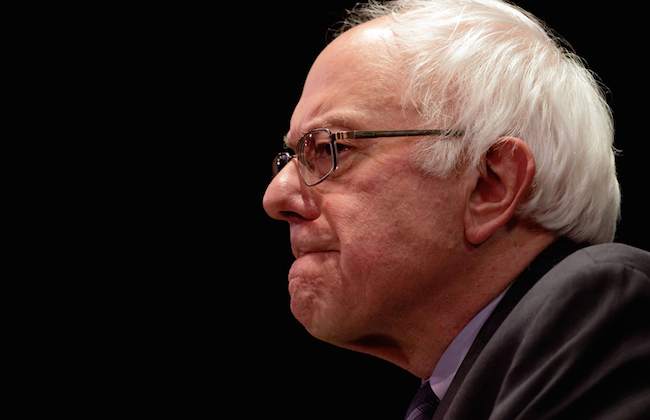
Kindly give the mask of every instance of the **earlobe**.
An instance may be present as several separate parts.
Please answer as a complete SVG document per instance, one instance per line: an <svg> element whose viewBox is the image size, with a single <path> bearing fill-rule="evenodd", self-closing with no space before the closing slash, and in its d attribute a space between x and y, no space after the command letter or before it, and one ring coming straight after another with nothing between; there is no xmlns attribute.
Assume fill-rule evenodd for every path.
<svg viewBox="0 0 650 420"><path fill-rule="evenodd" d="M531 184L535 173L535 161L529 147L520 139L512 137L502 139L489 150L485 158L485 167L479 171L474 188L469 195L465 215L465 235L467 240L474 245L478 245L484 242L513 217L517 207L522 200Z"/></svg>

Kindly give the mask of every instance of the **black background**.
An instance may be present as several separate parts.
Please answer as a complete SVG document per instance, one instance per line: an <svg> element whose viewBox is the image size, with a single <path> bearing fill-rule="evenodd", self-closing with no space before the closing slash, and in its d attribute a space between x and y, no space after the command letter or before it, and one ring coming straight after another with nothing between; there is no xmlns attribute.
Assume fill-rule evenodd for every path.
<svg viewBox="0 0 650 420"><path fill-rule="evenodd" d="M399 368L375 358L336 348L312 338L290 314L287 275L292 260L286 223L271 220L262 210L262 197L270 179L271 160L279 150L311 64L331 38L331 31L357 1L325 1L240 3L234 6L166 11L163 22L154 22L152 33L139 36L129 51L140 60L154 48L157 64L137 76L141 81L156 80L145 103L160 102L152 121L161 135L173 135L175 140L151 144L152 154L143 153L142 160L153 161L156 172L139 177L134 199L155 201L133 215L140 226L125 242L144 280L125 287L129 317L123 330L114 332L105 374L121 384L111 393L116 401L137 402L139 412L205 413L247 418L274 416L284 419L401 419L420 381ZM623 193L622 217L616 240L648 250L647 197L647 113L645 55L647 37L633 17L642 12L623 2L596 6L591 2L521 0L516 3L536 15L567 40L608 88L607 98L615 113L616 145L624 153L616 159ZM141 256L135 251L146 247L156 250Z"/></svg>
<svg viewBox="0 0 650 420"><path fill-rule="evenodd" d="M420 381L398 368L375 358L339 349L312 338L290 315L286 276L293 259L290 253L287 224L267 218L261 207L261 200L269 179L269 162L282 146L281 138L288 129L292 111L300 96L303 82L313 61L331 38L330 28L335 27L357 2L351 1L304 2L298 7L282 3L267 3L246 13L240 35L252 35L241 44L235 43L235 78L223 87L235 86L239 94L222 122L228 126L241 124L238 129L261 128L261 134L253 138L237 135L232 140L234 149L252 154L238 159L234 179L241 181L234 196L243 198L243 205L224 195L222 207L238 214L225 220L215 220L224 231L236 225L241 237L232 268L237 278L226 272L222 281L235 282L233 294L222 298L238 308L214 324L206 323L207 332L221 342L227 357L215 354L214 361L224 370L231 368L242 373L231 383L238 384L231 390L237 393L240 389L261 390L263 395L250 405L266 413L293 419L316 418L359 418L400 419ZM639 28L630 21L630 10L622 3L597 6L583 2L521 0L517 4L532 12L568 41L608 88L607 98L614 111L616 130L616 146L624 152L616 159L623 193L622 220L615 240L648 249L648 226L644 202L647 182L644 126L649 105L640 95L644 65L635 46L641 40ZM227 323L230 334L223 335L218 322Z"/></svg>
<svg viewBox="0 0 650 420"><path fill-rule="evenodd" d="M293 259L290 253L287 224L269 219L261 207L261 200L269 179L269 162L280 149L294 107L300 96L303 82L313 61L331 38L331 30L357 2L353 1L303 2L298 8L288 3L265 3L246 14L240 35L251 34L242 44L235 43L234 62L236 80L225 83L239 91L232 107L221 121L231 129L263 129L255 138L237 135L232 140L234 149L252 154L238 159L233 179L239 180L234 195L244 201L232 203L232 196L221 196L223 203L217 205L237 214L216 222L225 231L236 225L240 235L232 269L241 276L232 279L225 271L223 281L234 282L232 296L222 297L237 308L212 325L206 322L206 332L219 340L227 357L214 356L214 362L224 370L232 368L239 372L232 391L243 389L262 391L262 396L250 405L266 413L293 419L316 418L359 418L400 419L420 381L398 368L375 358L339 349L312 338L290 315L286 276ZM631 22L630 10L622 3L595 6L587 2L521 0L517 4L532 12L568 41L608 88L607 98L614 111L616 130L616 147L624 151L616 160L623 193L622 220L615 240L648 249L648 226L644 202L647 189L645 122L649 105L640 95L641 84L645 84L644 67L637 45L642 39L639 27ZM226 335L218 326L220 321L228 325Z"/></svg>

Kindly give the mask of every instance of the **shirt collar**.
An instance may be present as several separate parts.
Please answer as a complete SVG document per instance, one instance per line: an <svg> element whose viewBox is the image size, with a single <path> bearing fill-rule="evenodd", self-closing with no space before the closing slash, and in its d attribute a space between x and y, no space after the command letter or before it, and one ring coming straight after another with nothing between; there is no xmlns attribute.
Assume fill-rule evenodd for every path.
<svg viewBox="0 0 650 420"><path fill-rule="evenodd" d="M432 389L438 398L442 400L467 353L483 325L501 300L509 288L508 287L498 296L483 309L469 322L452 342L445 351L438 362L432 374L428 380Z"/></svg>

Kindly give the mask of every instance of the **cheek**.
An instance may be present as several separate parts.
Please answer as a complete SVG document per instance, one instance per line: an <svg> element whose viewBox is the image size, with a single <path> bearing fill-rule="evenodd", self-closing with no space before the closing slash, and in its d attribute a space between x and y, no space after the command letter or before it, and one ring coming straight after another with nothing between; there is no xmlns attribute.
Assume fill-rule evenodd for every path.
<svg viewBox="0 0 650 420"><path fill-rule="evenodd" d="M339 252L305 254L294 262L289 275L292 312L311 334L322 340L337 344L354 339L366 332L380 329L387 318L381 314L392 317L419 295L425 295L423 288L436 284L435 278L445 269L445 256L450 254L444 249L462 241L462 225L456 226L456 221L462 221L446 191L453 191L449 185L436 185L436 181L428 179L424 181L421 174L377 172L370 178L356 171L354 182L346 183L345 188L335 188L338 184L324 184L321 205L321 216L338 242Z"/></svg>
<svg viewBox="0 0 650 420"><path fill-rule="evenodd" d="M341 271L349 283L356 285L363 293L368 305L372 306L371 302L393 292L397 284L402 283L401 278L408 276L408 273L423 266L417 259L426 245L414 235L418 234L412 227L400 222L396 214L395 218L389 219L368 217L354 225L356 229L351 229L342 236L341 241Z"/></svg>
<svg viewBox="0 0 650 420"><path fill-rule="evenodd" d="M341 201L336 220L340 220L338 237L341 244L341 273L364 294L364 299L375 303L384 301L386 295L396 298L399 293L412 291L422 286L417 282L426 282L443 275L448 265L445 256L452 254L452 249L463 244L463 225L459 210L463 206L455 206L453 198L446 194L447 188L436 188L435 181L430 180L431 185L421 185L416 182L408 183L389 183L378 193L370 190L368 194L357 194ZM424 194L428 190L436 193ZM364 200L357 199L365 196Z"/></svg>

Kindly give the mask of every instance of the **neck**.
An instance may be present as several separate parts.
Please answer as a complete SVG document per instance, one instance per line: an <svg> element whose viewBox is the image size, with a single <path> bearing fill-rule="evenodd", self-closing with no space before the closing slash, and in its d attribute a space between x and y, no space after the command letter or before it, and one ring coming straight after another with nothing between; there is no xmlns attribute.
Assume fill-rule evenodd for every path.
<svg viewBox="0 0 650 420"><path fill-rule="evenodd" d="M465 326L484 308L508 287L529 264L547 247L557 239L548 233L536 230L522 228L518 226L504 234L494 236L479 246L466 245L466 254L462 256L463 263L449 278L453 280L435 289L437 294L422 297L407 308L403 313L397 314L390 327L380 333L368 335L347 344L346 348L378 357L397 365L423 379L429 378L443 353Z"/></svg>

